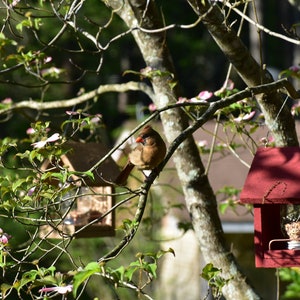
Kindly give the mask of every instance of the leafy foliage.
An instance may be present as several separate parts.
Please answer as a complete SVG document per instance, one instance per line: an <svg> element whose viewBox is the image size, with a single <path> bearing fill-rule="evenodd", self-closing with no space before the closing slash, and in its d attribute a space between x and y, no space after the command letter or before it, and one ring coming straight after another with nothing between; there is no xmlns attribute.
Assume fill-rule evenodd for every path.
<svg viewBox="0 0 300 300"><path fill-rule="evenodd" d="M282 281L287 283L288 284L284 293L283 294L281 299L296 299L300 297L300 272L299 268L295 267L296 268L283 268L279 269L279 276Z"/></svg>
<svg viewBox="0 0 300 300"><path fill-rule="evenodd" d="M208 284L211 289L213 296L217 299L221 299L222 295L222 288L228 283L230 279L226 279L221 275L222 271L222 270L213 266L213 264L209 263L202 270L201 277L206 280L207 280Z"/></svg>

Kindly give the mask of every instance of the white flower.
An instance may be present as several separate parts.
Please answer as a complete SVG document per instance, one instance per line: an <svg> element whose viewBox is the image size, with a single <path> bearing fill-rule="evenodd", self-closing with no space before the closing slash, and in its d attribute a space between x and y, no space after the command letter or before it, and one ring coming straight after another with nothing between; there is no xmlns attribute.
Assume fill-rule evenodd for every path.
<svg viewBox="0 0 300 300"><path fill-rule="evenodd" d="M53 135L49 137L46 141L49 142L54 142L60 139L60 134L58 133L54 133Z"/></svg>
<svg viewBox="0 0 300 300"><path fill-rule="evenodd" d="M234 119L234 121L239 123L239 122L251 120L254 116L256 112L254 111L251 112L242 116L240 116Z"/></svg>
<svg viewBox="0 0 300 300"><path fill-rule="evenodd" d="M35 148L43 148L47 143L54 142L60 139L61 137L59 133L54 133L54 134L45 140L39 141L32 144L31 145Z"/></svg>
<svg viewBox="0 0 300 300"><path fill-rule="evenodd" d="M208 141L206 140L201 140L198 142L198 146L201 148L204 148L208 146Z"/></svg>
<svg viewBox="0 0 300 300"><path fill-rule="evenodd" d="M47 287L41 288L39 291L40 293L45 292L45 293L50 292L56 292L60 294L65 294L72 291L73 285L69 285L65 286L61 286Z"/></svg>

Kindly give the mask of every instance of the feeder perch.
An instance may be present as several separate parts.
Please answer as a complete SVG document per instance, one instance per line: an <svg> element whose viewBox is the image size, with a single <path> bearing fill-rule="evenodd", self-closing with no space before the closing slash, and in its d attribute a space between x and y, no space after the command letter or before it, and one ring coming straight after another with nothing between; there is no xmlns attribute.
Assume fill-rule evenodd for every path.
<svg viewBox="0 0 300 300"><path fill-rule="evenodd" d="M114 211L108 214L103 218L100 217L105 214L112 208L115 202L113 194L114 190L113 185L107 182L116 177L119 171L118 167L110 157L93 172L94 180L87 178L83 181L78 177L74 175L70 180L75 188L70 189L62 198L60 208L62 219L58 224L54 224L50 216L49 225L44 225L40 227L40 236L50 238L61 238L71 236L78 238L89 237L115 236L115 220ZM88 170L96 164L108 151L102 144L96 143L90 143L68 142L65 147L70 150L61 157L60 165L70 171L76 171L83 172ZM51 169L53 173L59 170L52 170L53 166L47 159L43 164L41 168L43 170ZM52 177L50 183L57 186L60 183Z"/></svg>
<svg viewBox="0 0 300 300"><path fill-rule="evenodd" d="M254 158L242 191L240 197L242 203L254 204L254 231L255 259L256 267L270 268L300 266L300 147L271 147L269 148L259 148Z"/></svg>

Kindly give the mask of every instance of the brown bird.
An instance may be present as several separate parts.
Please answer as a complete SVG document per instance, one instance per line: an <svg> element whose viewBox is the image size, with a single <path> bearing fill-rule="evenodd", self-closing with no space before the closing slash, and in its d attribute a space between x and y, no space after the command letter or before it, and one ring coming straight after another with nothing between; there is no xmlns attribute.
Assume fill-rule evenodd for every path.
<svg viewBox="0 0 300 300"><path fill-rule="evenodd" d="M115 183L119 185L125 185L132 169L136 166L141 170L152 170L156 168L163 160L166 154L166 146L163 140L157 131L154 130L150 125L145 126L136 139L136 142L140 144L129 154L129 159L127 163L117 178L116 177Z"/></svg>

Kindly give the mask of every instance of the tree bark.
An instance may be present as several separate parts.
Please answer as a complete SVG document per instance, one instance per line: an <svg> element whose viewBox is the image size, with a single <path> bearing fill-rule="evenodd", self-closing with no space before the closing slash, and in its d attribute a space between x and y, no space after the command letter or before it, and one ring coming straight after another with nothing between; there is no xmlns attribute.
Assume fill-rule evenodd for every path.
<svg viewBox="0 0 300 300"><path fill-rule="evenodd" d="M214 5L204 4L202 0L192 0L190 3L197 14L204 17L202 21L219 47L234 67L247 86L251 87L262 84L273 82L273 78L269 72L257 63L241 40L236 34L234 30L226 25L226 21L218 5ZM262 94L256 98L264 115L266 124L272 133L277 146L299 146L298 140L295 127L295 122L290 112L289 108L285 105L280 93L274 91L267 94Z"/></svg>
<svg viewBox="0 0 300 300"><path fill-rule="evenodd" d="M217 267L222 269L225 279L230 279L228 284L223 289L223 294L228 299L260 299L250 285L246 282L245 277L240 271L232 253L227 248L220 220L217 209L217 204L215 196L208 179L196 145L191 134L181 145L174 154L173 158L184 193L187 207L191 215L194 228L199 241L202 254L206 261L212 263ZM132 33L148 67L162 71L166 71L174 74L176 81L176 76L171 57L168 50L164 32L156 33L151 33L148 31L137 29L139 26L146 29L155 29L162 28L162 23L159 15L156 9L154 1L139 0L135 1L106 1L107 4L119 14L128 27L132 29ZM155 105L160 108L177 101L179 94L178 86L174 90L170 86L171 77L165 76L153 76L151 81L155 95ZM183 130L189 126L187 118L181 109L170 109L161 114L161 118L168 142L172 142Z"/></svg>

